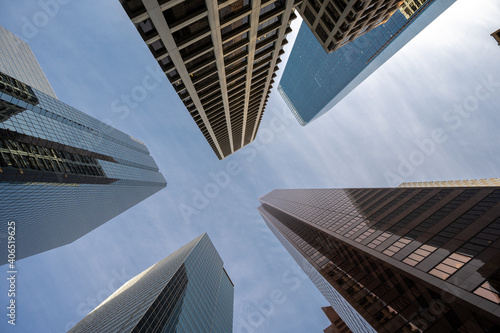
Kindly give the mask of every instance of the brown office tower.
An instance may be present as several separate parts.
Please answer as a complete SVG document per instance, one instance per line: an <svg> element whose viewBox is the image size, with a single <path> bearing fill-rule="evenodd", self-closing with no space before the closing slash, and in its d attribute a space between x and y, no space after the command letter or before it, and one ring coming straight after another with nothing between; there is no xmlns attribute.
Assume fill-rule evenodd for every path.
<svg viewBox="0 0 500 333"><path fill-rule="evenodd" d="M323 311L330 321L332 324L322 331L325 333L353 333L341 318L330 305L327 307L322 307Z"/></svg>
<svg viewBox="0 0 500 333"><path fill-rule="evenodd" d="M385 23L402 4L402 0L326 0L322 1L314 0L304 0L297 8L302 17L306 23L327 53L333 52L342 46L374 28L381 24Z"/></svg>
<svg viewBox="0 0 500 333"><path fill-rule="evenodd" d="M438 187L275 190L261 198L260 212L267 224L349 327L356 332L456 332L500 332L500 187L449 187ZM351 306L372 326L369 328L355 329L352 316L347 318Z"/></svg>
<svg viewBox="0 0 500 333"><path fill-rule="evenodd" d="M223 159L254 140L265 108L283 50L283 46L288 43L284 36L291 32L289 25L296 16L293 12L294 0L269 1L229 0L224 1L206 0L120 0L125 10L205 137L219 159Z"/></svg>
<svg viewBox="0 0 500 333"><path fill-rule="evenodd" d="M500 29L491 34L492 37L496 40L499 45L500 45Z"/></svg>

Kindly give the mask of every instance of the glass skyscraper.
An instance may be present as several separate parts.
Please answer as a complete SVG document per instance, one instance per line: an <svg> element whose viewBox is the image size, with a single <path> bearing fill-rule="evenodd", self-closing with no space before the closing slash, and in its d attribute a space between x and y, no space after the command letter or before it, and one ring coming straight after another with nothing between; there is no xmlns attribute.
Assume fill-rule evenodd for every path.
<svg viewBox="0 0 500 333"><path fill-rule="evenodd" d="M293 241L287 238L285 233L276 227L279 222L274 216L267 213L264 204L261 199L262 206L258 208L259 212L263 216L264 220L270 229L297 263L326 299L352 331L362 333L377 333L372 327L343 297L322 275L318 269L311 263L308 260L301 250L294 245Z"/></svg>
<svg viewBox="0 0 500 333"><path fill-rule="evenodd" d="M354 332L467 332L500 332L500 186L458 187L451 186L424 187L274 190L260 199L259 211L270 228L350 328Z"/></svg>
<svg viewBox="0 0 500 333"><path fill-rule="evenodd" d="M54 98L57 98L44 73L39 65L37 60L28 44L18 37L0 25L0 72L8 75Z"/></svg>
<svg viewBox="0 0 500 333"><path fill-rule="evenodd" d="M331 54L327 54L305 23L302 24L278 87L280 94L299 122L303 126L327 112L410 41L451 5L457 0L429 0L408 20L398 9L387 22L358 37Z"/></svg>
<svg viewBox="0 0 500 333"><path fill-rule="evenodd" d="M327 307L322 307L322 309L325 314L331 323L331 325L327 327L327 328L322 331L325 333L352 333L352 331L347 327L345 323L330 305Z"/></svg>
<svg viewBox="0 0 500 333"><path fill-rule="evenodd" d="M78 110L10 75L0 71L0 245L7 238L8 222L13 221L15 225L16 247L16 259L20 259L70 243L165 187L166 182L145 145L136 139ZM6 57L2 48L0 58L3 63L16 68L18 78L23 73L34 76L30 82L47 81L27 45L22 44L21 53ZM7 244L0 251L0 265L7 262ZM10 34L2 28L3 37Z"/></svg>
<svg viewBox="0 0 500 333"><path fill-rule="evenodd" d="M155 264L126 283L72 328L69 332L73 333L82 332L121 332L144 332L153 333L158 332L197 333L228 333L232 331L234 287L223 266L223 262L209 238L207 234L203 234L166 258Z"/></svg>

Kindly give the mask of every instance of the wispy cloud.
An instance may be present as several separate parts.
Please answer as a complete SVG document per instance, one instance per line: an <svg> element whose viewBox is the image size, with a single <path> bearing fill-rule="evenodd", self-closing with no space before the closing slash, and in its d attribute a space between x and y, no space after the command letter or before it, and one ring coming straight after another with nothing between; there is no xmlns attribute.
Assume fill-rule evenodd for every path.
<svg viewBox="0 0 500 333"><path fill-rule="evenodd" d="M258 198L275 188L387 186L385 172L397 172L401 157L407 159L419 146L414 142L428 137L435 128L442 128L448 136L405 181L497 177L500 170L499 93L486 100L455 130L442 116L474 90L485 76L492 75L500 83L499 48L489 34L497 29L500 5L494 1L479 0L473 2L459 1L348 96L325 116L305 127L300 127L294 119L284 120L283 130L275 131L272 140L257 136L256 142L223 161L218 161L171 86L165 81L123 119L120 114L110 111L112 101L141 84L148 65L155 69L156 63L118 2L69 2L30 43L59 98L101 119L109 118L113 125L146 143L168 182L167 188L73 243L69 245L19 262L19 331L63 332L67 324L81 319L94 298L111 290L110 281L118 275L135 275L176 250L203 232L207 232L218 250L235 285L235 330L246 325L254 332L305 332L320 331L327 326L321 308L327 303L310 281L299 278L296 265L265 225L256 210ZM237 162L242 171L230 177L230 182L186 223L179 209L180 204L193 205L194 190L202 190L208 183L216 183L209 173L225 172L230 162ZM0 22L14 33L20 34L19 15L32 15L37 8L30 1L19 1L1 8ZM260 128L271 128L273 119L288 110L274 89ZM274 290L282 292L286 301L274 305L271 315L265 310ZM1 321L0 331L7 332L11 328ZM7 288L4 280L0 285L0 291ZM300 286L293 290L296 276Z"/></svg>

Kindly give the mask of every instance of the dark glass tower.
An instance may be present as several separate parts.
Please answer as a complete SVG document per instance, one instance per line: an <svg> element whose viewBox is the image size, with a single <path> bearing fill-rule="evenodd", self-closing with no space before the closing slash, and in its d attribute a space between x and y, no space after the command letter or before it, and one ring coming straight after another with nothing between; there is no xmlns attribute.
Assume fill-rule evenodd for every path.
<svg viewBox="0 0 500 333"><path fill-rule="evenodd" d="M335 311L331 306L327 306L329 307L322 307L322 309L325 314L332 324L326 328L322 331L325 333L352 333L352 332L342 319Z"/></svg>
<svg viewBox="0 0 500 333"><path fill-rule="evenodd" d="M408 19L398 9L387 22L358 37L331 54L327 54L321 45L305 23L302 24L278 87L279 91L286 103L302 126L319 117L331 109L419 33L451 5L456 0L429 0Z"/></svg>
<svg viewBox="0 0 500 333"><path fill-rule="evenodd" d="M166 183L155 162L142 142L87 115L54 98L43 93L10 76L0 72L0 240L7 238L9 220L15 222L16 260L20 259L70 243L165 187ZM7 262L7 244L0 251L0 265Z"/></svg>
<svg viewBox="0 0 500 333"><path fill-rule="evenodd" d="M432 187L391 188L275 190L261 198L260 212L269 227L310 277L336 311L353 331L402 332L499 332L500 325L500 187ZM374 328L354 326L364 322L352 316L351 306Z"/></svg>
<svg viewBox="0 0 500 333"><path fill-rule="evenodd" d="M110 333L139 332L218 333L227 333L232 332L232 327L234 287L223 266L223 262L207 235L203 234L169 256L138 275L126 283L72 328L69 332L105 332Z"/></svg>

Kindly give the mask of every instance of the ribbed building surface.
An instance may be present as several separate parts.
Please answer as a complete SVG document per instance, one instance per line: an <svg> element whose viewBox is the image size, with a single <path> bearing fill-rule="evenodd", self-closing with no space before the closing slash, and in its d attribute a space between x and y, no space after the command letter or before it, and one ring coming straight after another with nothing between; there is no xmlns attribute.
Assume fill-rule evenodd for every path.
<svg viewBox="0 0 500 333"><path fill-rule="evenodd" d="M7 221L14 221L16 228L16 259L20 259L70 243L165 187L166 182L144 144L128 135L92 117L5 74L0 74L0 238L7 238ZM0 250L0 265L7 262L7 245Z"/></svg>
<svg viewBox="0 0 500 333"><path fill-rule="evenodd" d="M102 332L111 333L142 332L153 333L157 332L198 333L228 333L232 331L234 287L225 270L221 259L207 235L203 234L172 254L135 277L126 283L72 328L69 332Z"/></svg>
<svg viewBox="0 0 500 333"><path fill-rule="evenodd" d="M275 190L260 199L262 205L259 210L267 224L306 272L352 331L365 331L353 326L351 311L346 314L345 300L378 332L498 332L500 328L500 187L423 187L419 188L323 189ZM332 289L342 296L343 300L331 299ZM311 272L311 267L317 272L315 277Z"/></svg>
<svg viewBox="0 0 500 333"><path fill-rule="evenodd" d="M8 75L54 98L57 98L53 90L32 51L27 43L0 25L0 72Z"/></svg>
<svg viewBox="0 0 500 333"><path fill-rule="evenodd" d="M289 25L296 16L293 12L293 0L268 1L230 0L223 1L195 0L173 1L141 0L120 0L125 10L196 123L219 159L225 158L254 140L267 102L280 58L283 53L282 47L287 44L286 35L291 32Z"/></svg>
<svg viewBox="0 0 500 333"><path fill-rule="evenodd" d="M388 21L363 34L331 54L327 54L313 33L304 21L301 26L278 87L279 92L299 122L303 126L325 114L395 54L453 4L456 0L429 0L408 20L398 9Z"/></svg>
<svg viewBox="0 0 500 333"><path fill-rule="evenodd" d="M413 182L404 182L397 187L408 187L406 188L415 187L484 187L493 186L500 187L500 178L489 178L487 179L460 180L442 181L435 181Z"/></svg>

